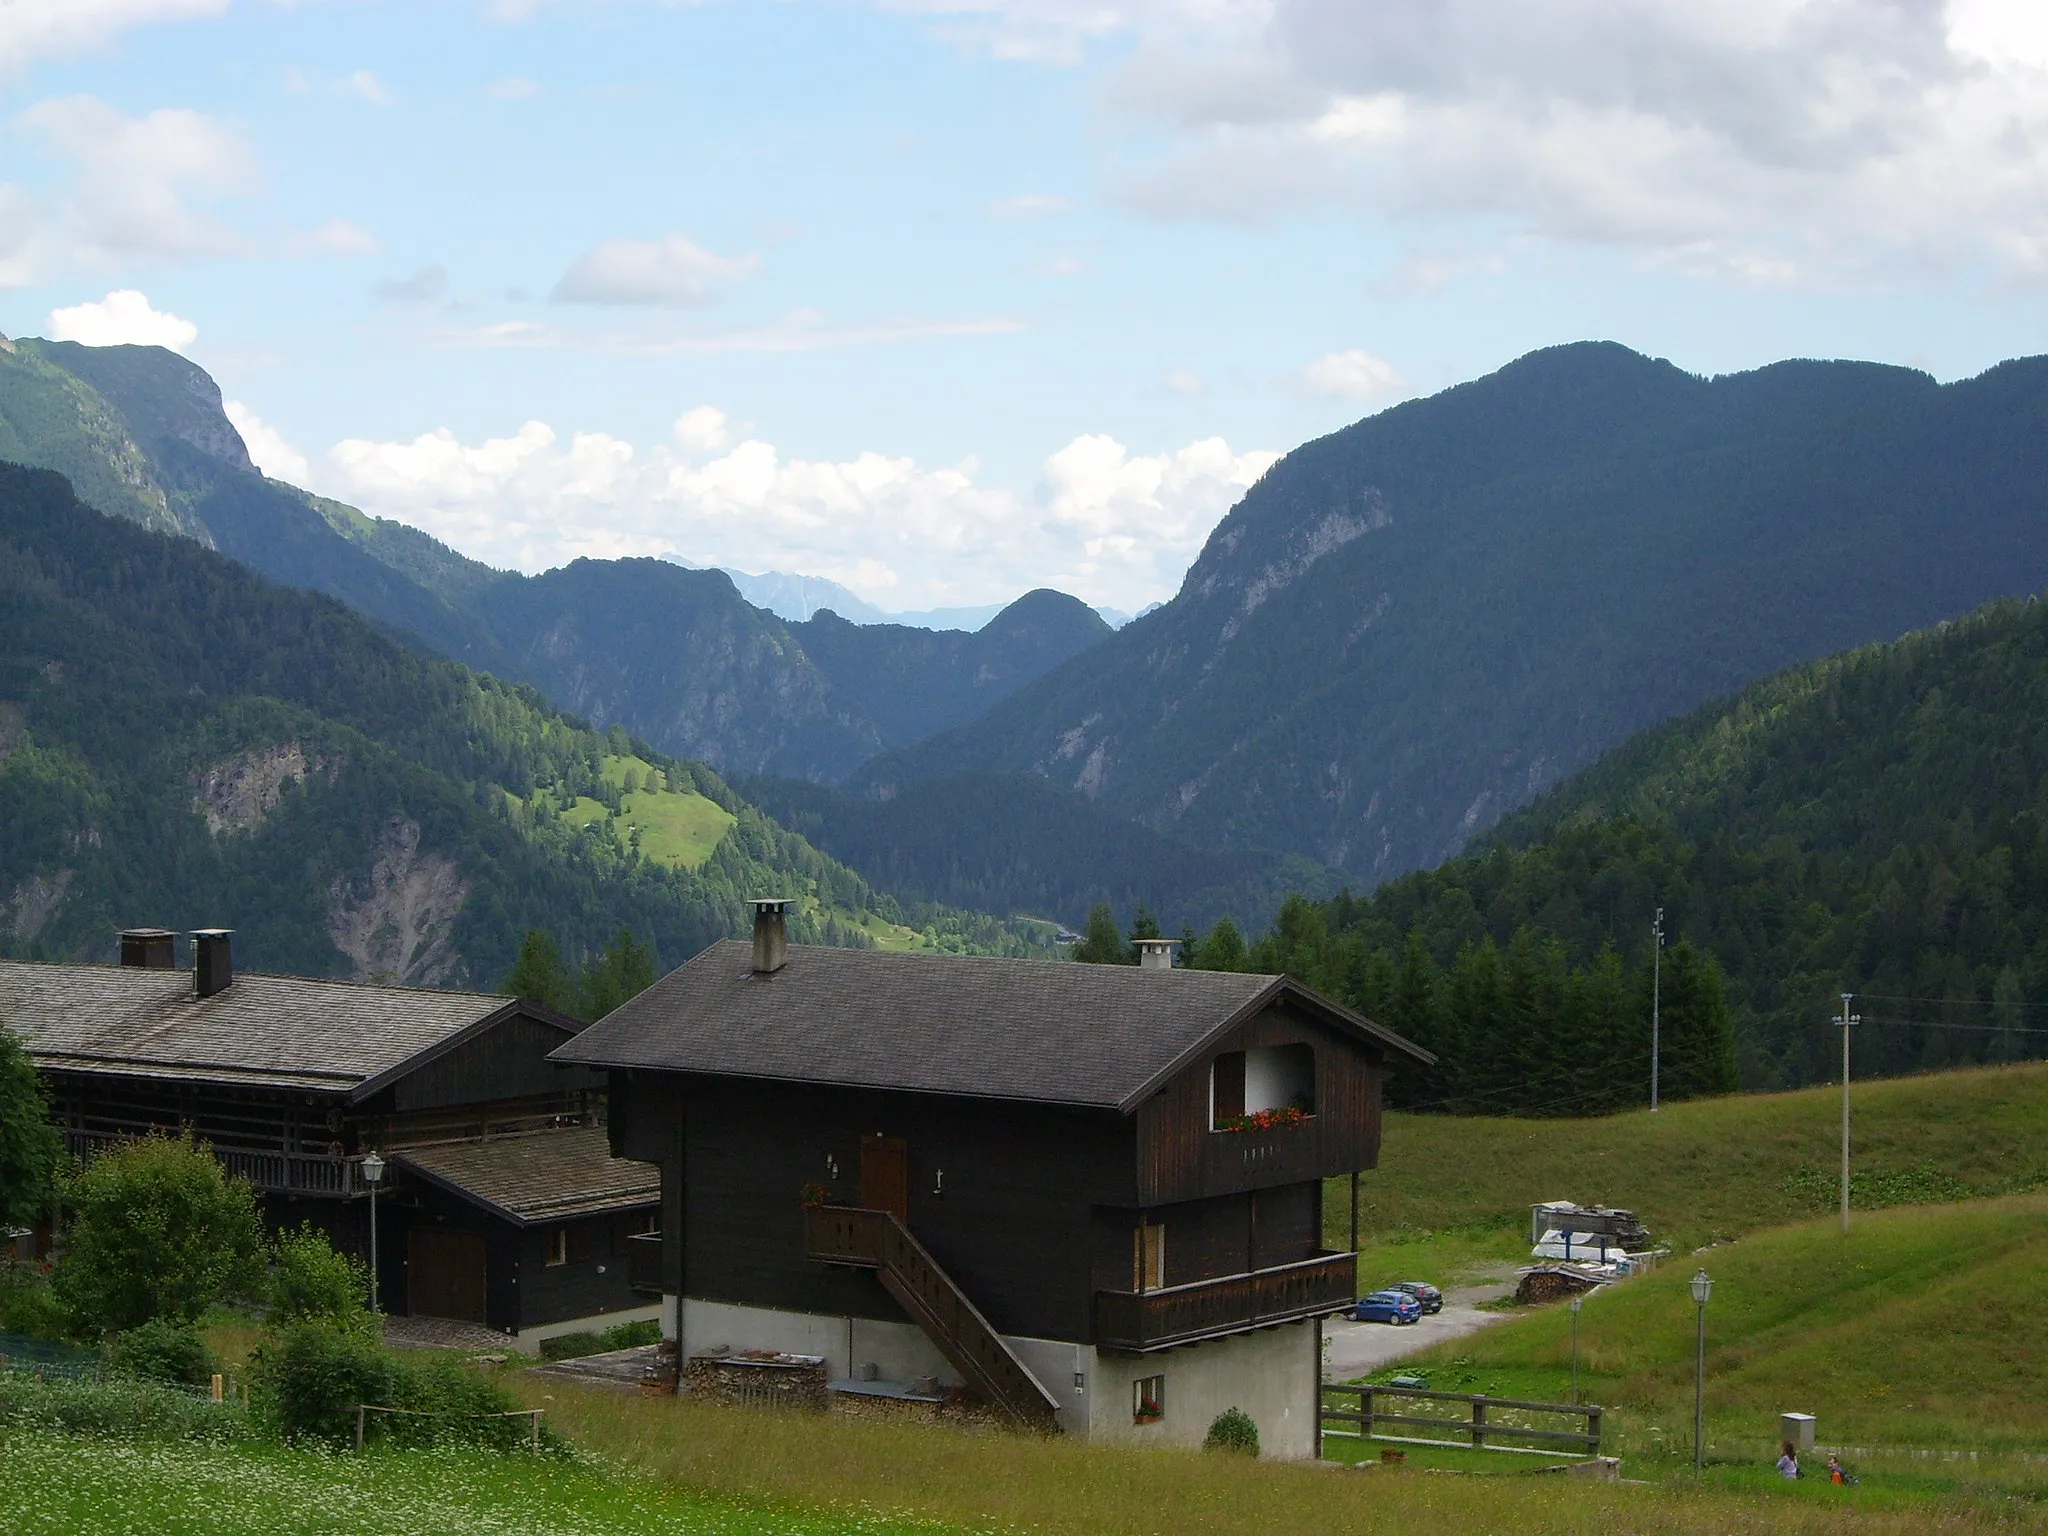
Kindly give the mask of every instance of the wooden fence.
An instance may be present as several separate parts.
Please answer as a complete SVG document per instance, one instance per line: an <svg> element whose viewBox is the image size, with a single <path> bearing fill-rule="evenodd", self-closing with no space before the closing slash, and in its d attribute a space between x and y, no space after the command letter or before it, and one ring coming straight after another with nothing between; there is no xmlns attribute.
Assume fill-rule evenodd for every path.
<svg viewBox="0 0 2048 1536"><path fill-rule="evenodd" d="M1532 1402L1471 1394L1377 1385L1324 1385L1320 1401L1320 1433L1386 1441L1550 1455L1597 1455L1600 1449L1603 1409L1598 1406ZM1456 1405L1457 1417L1413 1411L1439 1405ZM1414 1432L1381 1434L1382 1427L1399 1427L1402 1431L1437 1430L1443 1435L1434 1439ZM1578 1429L1554 1428L1533 1420L1577 1420ZM1508 1443L1535 1440L1537 1445Z"/></svg>

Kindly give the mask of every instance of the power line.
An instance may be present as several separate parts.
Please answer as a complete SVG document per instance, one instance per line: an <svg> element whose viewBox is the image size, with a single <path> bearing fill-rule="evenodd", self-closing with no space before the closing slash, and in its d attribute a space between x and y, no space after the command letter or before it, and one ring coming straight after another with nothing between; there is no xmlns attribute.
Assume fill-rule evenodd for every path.
<svg viewBox="0 0 2048 1536"><path fill-rule="evenodd" d="M2048 1035L2048 1028L2032 1028L2016 1026L1961 1024L1936 1021L1864 1015L1864 1023L1878 1023L1896 1026L1951 1031L2025 1035Z"/></svg>

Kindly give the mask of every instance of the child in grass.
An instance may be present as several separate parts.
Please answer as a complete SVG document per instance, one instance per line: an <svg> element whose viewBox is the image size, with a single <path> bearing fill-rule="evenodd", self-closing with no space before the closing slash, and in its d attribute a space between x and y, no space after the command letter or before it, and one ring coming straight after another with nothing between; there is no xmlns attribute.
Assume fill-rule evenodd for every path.
<svg viewBox="0 0 2048 1536"><path fill-rule="evenodd" d="M1791 1441L1784 1441L1781 1448L1781 1455L1776 1464L1778 1472L1787 1479L1798 1479L1801 1475L1797 1454L1797 1449Z"/></svg>

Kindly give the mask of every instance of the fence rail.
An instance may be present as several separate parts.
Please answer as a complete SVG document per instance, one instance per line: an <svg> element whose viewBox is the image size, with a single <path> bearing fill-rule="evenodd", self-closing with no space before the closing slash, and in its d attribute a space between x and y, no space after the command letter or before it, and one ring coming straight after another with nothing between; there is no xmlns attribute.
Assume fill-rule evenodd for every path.
<svg viewBox="0 0 2048 1536"><path fill-rule="evenodd" d="M1475 1449L1550 1455L1598 1455L1601 1442L1603 1407L1537 1402L1416 1388L1371 1385L1324 1385L1320 1401L1320 1433L1426 1445L1467 1445ZM1459 1438L1426 1438L1416 1434L1378 1434L1381 1425L1440 1430ZM1461 1405L1464 1413L1456 1418L1401 1410L1437 1404ZM1558 1429L1520 1421L1539 1415L1580 1422L1580 1429ZM1333 1396L1340 1404L1348 1397L1357 1407L1331 1406ZM1538 1441L1540 1445L1506 1444L1502 1441ZM1356 1428L1334 1430L1331 1425L1352 1425Z"/></svg>

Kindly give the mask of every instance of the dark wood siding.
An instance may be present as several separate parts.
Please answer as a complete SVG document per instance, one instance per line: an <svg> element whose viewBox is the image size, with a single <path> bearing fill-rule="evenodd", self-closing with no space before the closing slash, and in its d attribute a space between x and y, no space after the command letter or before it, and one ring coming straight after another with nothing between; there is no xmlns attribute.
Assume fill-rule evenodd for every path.
<svg viewBox="0 0 2048 1536"><path fill-rule="evenodd" d="M516 1015L430 1062L393 1084L393 1109L400 1114L450 1105L476 1103L603 1087L603 1074L591 1068L555 1065L545 1058L569 1039L562 1031L521 1015Z"/></svg>
<svg viewBox="0 0 2048 1536"><path fill-rule="evenodd" d="M569 1263L553 1266L545 1263L554 1226L537 1226L518 1231L521 1327L527 1327L645 1307L649 1299L632 1291L628 1283L624 1240L625 1223L615 1214L568 1222Z"/></svg>
<svg viewBox="0 0 2048 1536"><path fill-rule="evenodd" d="M668 1255L679 1290L693 1297L812 1313L904 1320L872 1274L812 1262L805 1255L801 1200L806 1184L822 1185L833 1200L850 1203L859 1197L860 1138L881 1133L907 1143L908 1227L1001 1332L1080 1340L1089 1336L1096 1207L1133 1207L1134 1126L1112 1112L687 1077L672 1091L651 1076L632 1074L612 1086L621 1100L617 1145L623 1155L664 1161L667 1214ZM669 1189L667 1139L682 1125L681 1188Z"/></svg>
<svg viewBox="0 0 2048 1536"><path fill-rule="evenodd" d="M1142 1204L1152 1206L1229 1193L1299 1184L1376 1165L1380 1134L1381 1067L1374 1050L1285 1005L1269 1008L1222 1038L1138 1110L1138 1182ZM1312 1047L1315 1058L1315 1114L1303 1125L1260 1131L1216 1132L1210 1128L1210 1069L1216 1055L1297 1042Z"/></svg>
<svg viewBox="0 0 2048 1536"><path fill-rule="evenodd" d="M1157 1207L1098 1210L1092 1228L1093 1282L1095 1289L1128 1290L1133 1286L1134 1233L1140 1221L1165 1228L1165 1285L1173 1286L1301 1261L1320 1252L1320 1183L1307 1182Z"/></svg>

